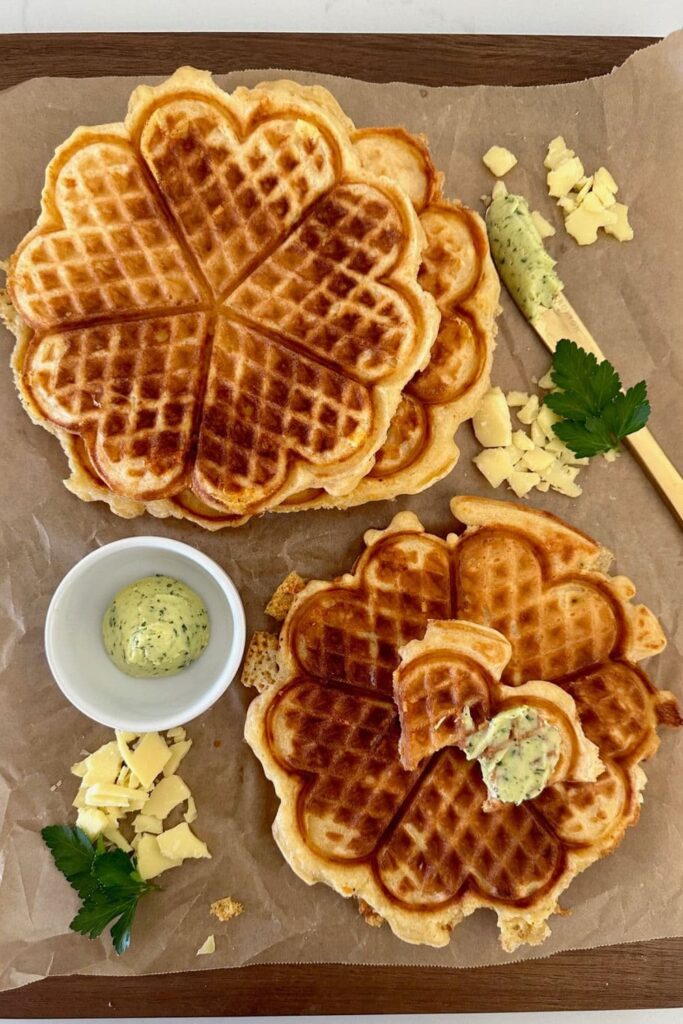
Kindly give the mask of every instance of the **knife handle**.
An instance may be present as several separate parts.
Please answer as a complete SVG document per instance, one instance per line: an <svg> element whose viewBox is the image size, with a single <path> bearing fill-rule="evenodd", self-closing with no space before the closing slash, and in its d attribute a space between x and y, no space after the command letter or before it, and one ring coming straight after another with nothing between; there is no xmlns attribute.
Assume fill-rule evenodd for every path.
<svg viewBox="0 0 683 1024"><path fill-rule="evenodd" d="M669 459L647 427L627 436L624 440L643 467L650 476L679 519L679 523L683 524L683 478Z"/></svg>

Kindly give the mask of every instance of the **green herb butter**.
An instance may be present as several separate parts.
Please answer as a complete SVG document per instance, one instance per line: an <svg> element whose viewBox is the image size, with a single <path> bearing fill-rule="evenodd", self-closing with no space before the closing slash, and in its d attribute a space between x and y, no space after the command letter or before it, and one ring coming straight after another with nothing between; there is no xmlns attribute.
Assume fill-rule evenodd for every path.
<svg viewBox="0 0 683 1024"><path fill-rule="evenodd" d="M519 803L538 796L547 784L560 756L561 738L557 728L544 720L534 708L528 705L520 705L501 712L468 738L464 751L469 760L478 759L490 797L505 802Z"/></svg>
<svg viewBox="0 0 683 1024"><path fill-rule="evenodd" d="M527 201L520 195L508 194L494 199L487 210L486 218L487 230L493 259L500 275L516 303L529 320L533 320L543 308L551 307L555 298L564 287L554 270L555 262L545 249L542 238L532 219Z"/></svg>
<svg viewBox="0 0 683 1024"><path fill-rule="evenodd" d="M104 646L113 663L126 674L136 677L153 677L167 675L181 671L198 658L206 648L209 638L209 623L207 609L198 595L185 584L168 576L156 575L143 578L127 586L117 593L106 611L102 625Z"/></svg>

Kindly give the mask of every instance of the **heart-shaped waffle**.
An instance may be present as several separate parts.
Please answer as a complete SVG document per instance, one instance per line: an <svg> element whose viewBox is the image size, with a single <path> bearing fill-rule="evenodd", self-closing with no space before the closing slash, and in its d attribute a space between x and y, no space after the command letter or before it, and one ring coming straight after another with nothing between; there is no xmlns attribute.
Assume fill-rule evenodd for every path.
<svg viewBox="0 0 683 1024"><path fill-rule="evenodd" d="M276 509L282 512L321 507L345 507L422 491L452 470L460 454L454 437L460 424L472 415L489 385L500 287L490 256L485 227L480 217L462 204L442 198L442 176L436 169L423 139L398 128L356 130L328 91L320 87L303 87L291 82L277 82L258 85L257 91L286 91L296 100L303 97L333 118L350 137L363 167L374 174L397 181L411 199L426 239L419 276L420 285L435 298L442 319L428 365L406 385L385 439L365 477L346 495L327 493L318 487L286 497ZM316 295L294 293L272 299L272 274L287 264L289 242L233 296L246 312L258 315L264 303L275 316L270 325L286 332L296 319L301 333L311 328L303 307L315 308ZM148 505L153 514L182 516L212 530L240 523L240 517L226 515L204 503L188 488L166 503ZM98 482L84 462L70 458L75 486L92 495Z"/></svg>
<svg viewBox="0 0 683 1024"><path fill-rule="evenodd" d="M250 704L245 734L281 800L273 833L290 866L308 883L323 881L345 896L357 895L407 941L444 946L454 926L482 905L496 910L504 949L542 941L548 934L547 918L558 909L558 899L576 874L615 848L638 817L645 778L640 763L658 748L657 725L683 723L673 694L655 689L636 662L664 647L662 630L648 609L630 603L635 589L627 579L605 575L610 556L590 538L550 515L505 502L460 497L452 506L467 530L446 540L426 533L413 513L400 513L385 531L367 531L365 548L352 572L330 582L312 581L294 599L281 630L276 679ZM541 707L565 737L555 774L540 795L519 805L490 805L479 766L451 744L429 752L414 770L404 769L399 754L401 726L390 683L403 649L420 652L429 620L462 618L459 602L466 599L482 618L501 613L512 635L501 637L485 622L465 627L485 645L471 644L457 655L478 661L478 668L453 684L451 698L490 707L521 700ZM462 595L459 590L461 560L471 568L478 535L496 552L514 538L507 574L501 562L482 571L476 603L470 574ZM541 649L530 662L514 651L520 625L530 615L553 656ZM529 568L515 547L522 541L543 555L539 562L542 586L524 587ZM545 630L547 592L554 592L562 631ZM538 683L524 673L540 658L556 675ZM597 636L588 643L579 606L589 602ZM609 611L595 616L591 604L596 593ZM446 712L440 703L430 713L433 727ZM572 587L567 601L556 596L560 587ZM434 689L447 684L438 675Z"/></svg>
<svg viewBox="0 0 683 1024"><path fill-rule="evenodd" d="M440 319L435 303L416 282L424 239L411 203L400 187L363 169L343 125L317 105L288 91L239 89L230 97L215 86L208 74L184 68L161 86L134 91L125 124L79 129L57 151L48 168L39 221L9 261L8 292L28 330L20 333L13 360L20 395L32 417L57 434L79 469L70 485L85 498L104 497L116 511L182 514L183 500L218 520L239 521L312 486L337 495L352 489L373 463L406 384L426 363Z"/></svg>

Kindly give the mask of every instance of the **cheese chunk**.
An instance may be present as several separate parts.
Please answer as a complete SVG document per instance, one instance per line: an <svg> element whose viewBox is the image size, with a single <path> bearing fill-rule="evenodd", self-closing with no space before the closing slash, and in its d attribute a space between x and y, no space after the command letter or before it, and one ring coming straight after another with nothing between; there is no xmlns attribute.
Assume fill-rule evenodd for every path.
<svg viewBox="0 0 683 1024"><path fill-rule="evenodd" d="M611 224L605 224L604 229L606 234L613 236L620 242L632 240L634 236L633 230L628 220L628 206L621 203L615 202L610 211L616 215L616 220Z"/></svg>
<svg viewBox="0 0 683 1024"><path fill-rule="evenodd" d="M531 218L539 233L542 239L549 237L554 236L556 232L555 228L543 216L540 212L535 210L531 212Z"/></svg>
<svg viewBox="0 0 683 1024"><path fill-rule="evenodd" d="M575 155L573 150L568 148L564 139L562 136L556 136L548 145L547 154L544 161L544 166L550 170L554 170L559 164Z"/></svg>
<svg viewBox="0 0 683 1024"><path fill-rule="evenodd" d="M108 827L109 823L108 819L105 813L97 808L86 807L79 809L76 821L76 826L81 829L87 835L89 839L93 840L99 835L103 833L104 829Z"/></svg>
<svg viewBox="0 0 683 1024"><path fill-rule="evenodd" d="M163 833L158 838L158 843L161 854L171 860L212 858L207 845L195 835L186 822L182 823Z"/></svg>
<svg viewBox="0 0 683 1024"><path fill-rule="evenodd" d="M616 195L618 191L618 187L616 182L611 174L606 168L601 166L595 173L593 185L594 189L598 187L608 190L611 194Z"/></svg>
<svg viewBox="0 0 683 1024"><path fill-rule="evenodd" d="M503 147L497 146L492 146L484 155L482 159L484 164L496 177L502 177L517 164L517 158L510 151Z"/></svg>
<svg viewBox="0 0 683 1024"><path fill-rule="evenodd" d="M528 393L513 390L507 393L507 403L509 407L518 407L525 406L528 402L530 397Z"/></svg>
<svg viewBox="0 0 683 1024"><path fill-rule="evenodd" d="M129 854L133 849L132 845L124 837L117 827L110 822L104 829L103 833L106 839L107 839L120 849Z"/></svg>
<svg viewBox="0 0 683 1024"><path fill-rule="evenodd" d="M187 735L186 731L183 726L179 726L168 730L166 734L167 738L176 741L180 741L185 740Z"/></svg>
<svg viewBox="0 0 683 1024"><path fill-rule="evenodd" d="M544 493L548 492L550 488L550 484L546 481L541 480L536 486L536 489L540 492Z"/></svg>
<svg viewBox="0 0 683 1024"><path fill-rule="evenodd" d="M167 778L163 778L154 789L142 807L142 814L151 815L160 819L165 819L177 805L187 800L190 795L190 790L181 778L177 774Z"/></svg>
<svg viewBox="0 0 683 1024"><path fill-rule="evenodd" d="M210 934L204 942L199 948L196 953L197 956L206 955L210 955L214 953L216 948L215 939L214 935Z"/></svg>
<svg viewBox="0 0 683 1024"><path fill-rule="evenodd" d="M522 430L517 430L512 435L512 444L522 452L533 450L535 447L533 440Z"/></svg>
<svg viewBox="0 0 683 1024"><path fill-rule="evenodd" d="M511 423L509 409L505 396L499 387L494 387L485 394L479 407L473 417L473 429L479 443L484 447L499 447L508 445L511 441Z"/></svg>
<svg viewBox="0 0 683 1024"><path fill-rule="evenodd" d="M491 200L493 200L504 197L508 195L508 190L504 182L499 179L494 184L491 193Z"/></svg>
<svg viewBox="0 0 683 1024"><path fill-rule="evenodd" d="M540 407L536 421L548 440L551 441L555 436L553 429L553 425L560 421L560 417L548 406L544 404Z"/></svg>
<svg viewBox="0 0 683 1024"><path fill-rule="evenodd" d="M557 205L562 209L565 214L572 212L577 208L577 204L576 199L572 196L564 196L558 200Z"/></svg>
<svg viewBox="0 0 683 1024"><path fill-rule="evenodd" d="M540 482L541 478L538 473L524 471L514 470L510 475L508 479L510 486L516 495L521 498L525 496L528 492Z"/></svg>
<svg viewBox="0 0 683 1024"><path fill-rule="evenodd" d="M136 748L132 749L124 738L124 734L117 731L117 741L120 753L127 766L137 777L144 788L149 788L157 776L171 757L171 752L164 740L159 733L148 733L142 736Z"/></svg>
<svg viewBox="0 0 683 1024"><path fill-rule="evenodd" d="M135 818L133 822L133 826L135 834L146 832L159 835L163 829L162 820L158 817L140 812Z"/></svg>
<svg viewBox="0 0 683 1024"><path fill-rule="evenodd" d="M183 860L177 860L166 857L160 851L158 839L155 835L141 834L138 839L137 846L137 869L144 881L149 880L170 869L180 866Z"/></svg>
<svg viewBox="0 0 683 1024"><path fill-rule="evenodd" d="M559 163L554 169L549 171L547 175L547 183L549 194L557 199L567 195L584 175L584 169L580 159L576 156L572 156Z"/></svg>
<svg viewBox="0 0 683 1024"><path fill-rule="evenodd" d="M554 490L568 497L577 497L581 495L582 491L581 487L573 481L579 469L573 470L556 462L541 474L543 480L547 482Z"/></svg>
<svg viewBox="0 0 683 1024"><path fill-rule="evenodd" d="M87 806L94 807L117 807L128 808L130 802L129 798L134 794L127 787L111 784L98 783L87 788L85 794L85 802Z"/></svg>
<svg viewBox="0 0 683 1024"><path fill-rule="evenodd" d="M122 759L116 741L111 741L95 751L78 764L72 766L72 773L83 778L84 784L88 786L100 783L107 784L115 782L122 765Z"/></svg>
<svg viewBox="0 0 683 1024"><path fill-rule="evenodd" d="M174 775L178 768L182 760L188 752L192 745L192 740L182 740L170 746L171 756L162 769L163 776L166 777Z"/></svg>
<svg viewBox="0 0 683 1024"><path fill-rule="evenodd" d="M553 454L540 449L535 449L532 451L527 451L523 456L521 462L522 467L533 472L539 473L549 468L555 460L555 456Z"/></svg>
<svg viewBox="0 0 683 1024"><path fill-rule="evenodd" d="M514 463L507 448L501 448L486 449L478 454L473 460L477 467L493 488L497 488L505 480L514 469Z"/></svg>
<svg viewBox="0 0 683 1024"><path fill-rule="evenodd" d="M539 409L539 401L538 396L532 395L526 404L517 414L519 420L524 424L528 425L533 423L537 417Z"/></svg>
<svg viewBox="0 0 683 1024"><path fill-rule="evenodd" d="M183 816L185 821L190 824L196 820L197 816L197 810L195 801L193 796L190 795L187 800L187 808Z"/></svg>
<svg viewBox="0 0 683 1024"><path fill-rule="evenodd" d="M531 423L531 438L535 446L539 448L545 447L546 438L543 430L536 421Z"/></svg>

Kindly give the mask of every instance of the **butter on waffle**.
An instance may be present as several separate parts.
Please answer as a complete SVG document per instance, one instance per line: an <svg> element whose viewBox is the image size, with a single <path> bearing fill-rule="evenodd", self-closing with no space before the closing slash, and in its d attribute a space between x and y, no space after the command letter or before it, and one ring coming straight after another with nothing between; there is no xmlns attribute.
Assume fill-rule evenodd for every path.
<svg viewBox="0 0 683 1024"><path fill-rule="evenodd" d="M468 529L445 539L427 533L412 513L400 512L386 530L366 532L366 546L352 572L331 581L312 581L294 600L280 634L278 676L249 707L245 735L281 800L272 831L290 867L309 884L323 881L345 896L355 895L386 920L398 936L408 942L446 945L453 927L481 906L496 910L504 949L543 942L560 896L575 875L614 849L638 817L646 777L640 763L658 748L657 725L683 723L673 694L657 690L636 663L664 646L662 630L649 610L631 603L635 588L624 578L605 575L610 556L595 541L552 516L509 503L468 497L454 500L454 513ZM511 658L500 670L503 686L523 688L539 677L572 697L585 736L597 746L604 770L596 781L556 781L532 801L486 809L487 793L478 767L453 746L438 750L412 771L404 770L399 757L400 724L391 689L401 647L423 637L430 620L466 619L504 634Z"/></svg>
<svg viewBox="0 0 683 1024"><path fill-rule="evenodd" d="M19 393L31 417L58 435L75 467L70 487L90 500L96 495L132 516L144 510L193 518L197 509L213 520L237 522L311 486L336 494L351 490L372 464L400 399L402 388L427 362L440 320L434 300L416 283L424 237L412 205L399 186L364 169L340 120L329 116L321 106L288 91L239 89L229 96L216 87L208 74L184 67L160 86L135 89L124 124L77 129L48 165L39 221L9 261L8 290L14 307L31 332L18 340L13 359Z"/></svg>
<svg viewBox="0 0 683 1024"><path fill-rule="evenodd" d="M446 747L462 747L471 731L480 727L501 711L524 704L535 708L543 719L557 729L560 737L560 755L550 779L552 783L563 781L594 782L603 770L597 747L584 736L573 698L554 683L534 679L514 688L500 684L500 677L512 654L512 647L506 638L495 630L463 620L430 621L422 639L413 640L398 651L400 662L393 675L393 692L401 727L399 756L404 769L413 770L427 757Z"/></svg>

